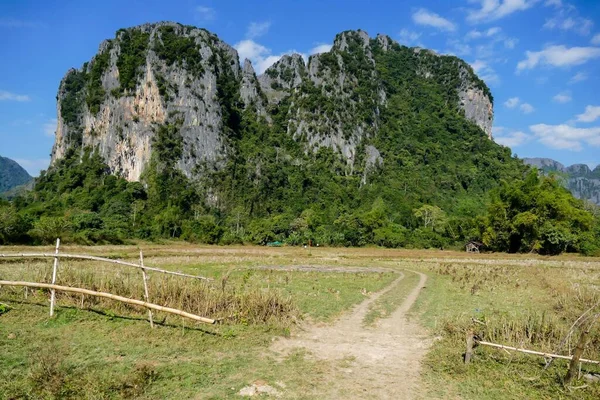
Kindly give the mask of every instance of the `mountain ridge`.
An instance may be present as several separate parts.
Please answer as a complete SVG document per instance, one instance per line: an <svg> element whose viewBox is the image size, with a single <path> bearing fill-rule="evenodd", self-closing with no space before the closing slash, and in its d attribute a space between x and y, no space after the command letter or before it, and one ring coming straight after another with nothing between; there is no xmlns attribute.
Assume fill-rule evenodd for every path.
<svg viewBox="0 0 600 400"><path fill-rule="evenodd" d="M92 146L97 148L113 172L133 181L139 180L151 157L154 125L181 121L180 131L183 137L183 148L177 166L189 177L196 175L199 166L207 163L219 169L228 148L222 134L226 127L224 116L231 107L255 107L258 115L269 119L268 109L278 106L281 100L303 91L288 111L289 123L286 128L288 135L308 140L307 150L314 151L320 147L329 147L340 153L351 169L355 168L357 148L376 133L380 108L385 106L389 95L381 82L373 52L399 51L402 47L387 36L381 34L372 40L363 30L341 32L337 34L331 51L310 56L307 63L298 55L285 55L257 78L250 61L243 60L241 64L236 50L206 30L170 22L160 22L119 30L115 37L102 43L96 56L79 70L71 69L62 80L58 93L56 141L52 153L53 164L72 146ZM493 99L489 90L467 63L455 57L443 56L418 48L405 48L405 58L414 58L415 74L434 80L441 71L456 85L452 100L468 119L480 127L490 138L493 119ZM306 109L301 103L308 101L319 89L323 100L335 101L330 108L322 110ZM231 77L235 82L234 92L223 98L217 89L219 80L224 81ZM366 62L351 72L350 67L357 64L357 57ZM242 104L231 104L232 99L237 96ZM357 107L361 108L361 120L356 119ZM319 122L321 132L316 132L315 121ZM369 155L377 153L371 146ZM358 87L362 90L360 94L353 90Z"/></svg>
<svg viewBox="0 0 600 400"><path fill-rule="evenodd" d="M14 188L28 183L33 179L25 169L14 160L0 156L0 194L8 191Z"/></svg>
<svg viewBox="0 0 600 400"><path fill-rule="evenodd" d="M524 163L528 164L536 167L544 173L557 173L564 174L565 180L565 185L573 195L577 198L590 201L596 205L600 205L600 165L597 165L592 171L587 164L574 164L569 166L565 166L557 161L547 158L523 158Z"/></svg>

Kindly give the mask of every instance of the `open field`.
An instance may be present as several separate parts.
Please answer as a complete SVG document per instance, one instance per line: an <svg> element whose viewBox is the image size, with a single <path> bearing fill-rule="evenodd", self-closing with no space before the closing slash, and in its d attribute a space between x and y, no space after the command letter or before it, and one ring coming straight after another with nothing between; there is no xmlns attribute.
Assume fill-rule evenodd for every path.
<svg viewBox="0 0 600 400"><path fill-rule="evenodd" d="M600 300L600 259L565 256L548 258L529 255L484 254L473 256L462 252L331 248L200 247L178 243L133 246L62 247L60 251L136 261L142 247L146 265L210 277L211 283L151 274L149 290L152 301L220 320L216 325L201 325L155 312L156 328L150 330L146 311L105 300L59 294L55 318L48 317L48 293L17 288L1 287L0 310L0 398L235 398L240 389L261 381L276 389L281 398L300 399L339 398L410 398L388 392L402 387L402 382L416 386L411 398L600 398L600 386L575 380L568 388L561 384L569 362L556 360L545 370L543 358L478 347L473 363L467 367L461 362L466 332L473 328L484 340L563 354L574 348L577 336L558 347L573 322L588 308ZM422 366L417 377L409 378L374 372L366 355L353 348L339 348L329 354L319 354L320 341L310 344L310 332L351 329L365 342L391 349L409 333L411 338L404 344L424 347L406 358ZM138 270L88 261L60 260L57 283L108 291L130 297L143 298L142 276ZM50 282L52 259L0 259L0 279ZM591 332L584 358L600 359L600 321ZM427 282L410 310L399 310L419 281L418 271L427 275ZM51 247L1 247L0 253L54 251ZM356 385L343 393L339 385L352 379ZM375 383L359 393L362 378ZM583 370L599 373L600 367L583 365ZM375 292L389 288L375 300ZM386 357L378 365L385 367Z"/></svg>

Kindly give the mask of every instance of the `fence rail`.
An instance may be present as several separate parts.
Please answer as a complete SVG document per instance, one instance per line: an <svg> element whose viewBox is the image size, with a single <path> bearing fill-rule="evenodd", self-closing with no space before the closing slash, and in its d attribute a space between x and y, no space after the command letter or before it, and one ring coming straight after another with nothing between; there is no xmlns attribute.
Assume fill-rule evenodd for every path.
<svg viewBox="0 0 600 400"><path fill-rule="evenodd" d="M210 281L213 279L205 277L165 270L157 268L125 261L94 256L62 253L54 254L56 253L0 253L0 258L56 258L77 259L97 261L144 269L148 271L152 271L177 276Z"/></svg>
<svg viewBox="0 0 600 400"><path fill-rule="evenodd" d="M161 306L150 302L150 297L147 282L148 280L147 271L151 271L169 275L210 281L212 279L200 276L193 275L151 267L145 265L142 251L140 249L140 264L125 261L87 255L59 253L60 239L57 239L55 253L1 253L0 258L53 258L52 280L50 284L44 283L0 280L0 286L17 286L37 288L45 288L50 289L51 294L50 301L50 316L54 316L54 308L56 299L55 292L56 290L112 299L129 304L139 305L148 309L150 326L154 328L152 310L156 310L178 315L205 323L213 324L215 320L172 308ZM56 285L57 276L60 258L88 260L108 263L137 268L141 270L144 287L144 301L135 299L132 299L105 292L99 292L81 288L71 287Z"/></svg>
<svg viewBox="0 0 600 400"><path fill-rule="evenodd" d="M0 286L16 286L36 288L42 288L67 292L83 294L97 297L101 297L119 301L124 303L136 305L155 310L173 314L208 324L214 324L215 320L193 314L177 309L162 306L144 301L133 299L104 292L99 292L81 288L70 287L51 284L19 281L10 281L0 280Z"/></svg>

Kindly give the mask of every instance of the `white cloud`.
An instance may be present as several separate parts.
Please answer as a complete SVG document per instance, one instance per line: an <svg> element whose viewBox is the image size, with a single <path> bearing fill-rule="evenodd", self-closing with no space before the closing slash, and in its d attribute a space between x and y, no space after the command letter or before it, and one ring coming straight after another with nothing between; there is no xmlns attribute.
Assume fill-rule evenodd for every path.
<svg viewBox="0 0 600 400"><path fill-rule="evenodd" d="M536 110L535 109L531 104L527 103L524 103L519 106L519 107L521 111L525 114L529 114Z"/></svg>
<svg viewBox="0 0 600 400"><path fill-rule="evenodd" d="M535 109L531 104L522 102L520 98L516 97L513 97L508 99L508 100L504 102L504 106L508 108L513 109L517 107L518 106L521 112L525 113L523 114L529 114L536 110Z"/></svg>
<svg viewBox="0 0 600 400"><path fill-rule="evenodd" d="M316 54L329 52L331 50L332 46L333 45L329 44L321 43L323 44L318 44L310 50L308 54L311 55Z"/></svg>
<svg viewBox="0 0 600 400"><path fill-rule="evenodd" d="M592 47L576 47L568 48L563 45L555 45L547 47L543 50L536 52L526 51L526 58L518 63L517 68L517 72L527 69L532 69L539 65L548 65L558 67L565 67L583 64L592 59L600 57L600 48Z"/></svg>
<svg viewBox="0 0 600 400"><path fill-rule="evenodd" d="M517 97L512 97L514 98L510 98L503 104L508 108L514 108L518 105L520 104L520 99Z"/></svg>
<svg viewBox="0 0 600 400"><path fill-rule="evenodd" d="M52 119L43 124L43 130L45 135L50 137L54 137L57 125L57 119Z"/></svg>
<svg viewBox="0 0 600 400"><path fill-rule="evenodd" d="M574 84L572 83L576 83L587 80L588 76L586 73L582 72L577 72L569 81L569 83Z"/></svg>
<svg viewBox="0 0 600 400"><path fill-rule="evenodd" d="M516 38L508 38L504 40L504 44L505 48L509 49L513 49L515 47L519 40Z"/></svg>
<svg viewBox="0 0 600 400"><path fill-rule="evenodd" d="M7 91L1 90L0 91L0 101L11 101L24 102L32 100L29 96L16 94Z"/></svg>
<svg viewBox="0 0 600 400"><path fill-rule="evenodd" d="M421 37L421 33L416 32L405 29L402 29L399 34L400 40L400 42L408 46L418 45L420 47L424 47L419 42L419 38Z"/></svg>
<svg viewBox="0 0 600 400"><path fill-rule="evenodd" d="M472 40L482 38L488 38L499 34L502 30L500 27L492 27L485 31L472 30L465 35L465 40Z"/></svg>
<svg viewBox="0 0 600 400"><path fill-rule="evenodd" d="M562 1L560 0L546 0L545 5L546 6L554 6L558 8L562 7Z"/></svg>
<svg viewBox="0 0 600 400"><path fill-rule="evenodd" d="M434 27L446 31L452 31L456 30L455 24L448 20L436 14L425 9L421 8L412 15L412 19L416 24L421 25Z"/></svg>
<svg viewBox="0 0 600 400"><path fill-rule="evenodd" d="M294 50L292 50L276 55L274 55L270 49L249 39L243 40L233 46L237 50L240 60L247 58L252 62L253 66L258 74L262 74L265 70L279 60L283 55L290 54L300 54L306 61L307 55Z"/></svg>
<svg viewBox="0 0 600 400"><path fill-rule="evenodd" d="M593 122L597 119L600 118L600 106L595 106L587 105L584 113L577 115L577 121L580 122Z"/></svg>
<svg viewBox="0 0 600 400"><path fill-rule="evenodd" d="M195 9L195 13L198 20L205 22L211 21L216 19L216 10L213 8L205 6L197 6Z"/></svg>
<svg viewBox="0 0 600 400"><path fill-rule="evenodd" d="M600 33L595 35L594 35L591 40L591 44L596 45L600 45Z"/></svg>
<svg viewBox="0 0 600 400"><path fill-rule="evenodd" d="M465 56L470 54L471 52L471 47L467 44L461 43L460 41L453 39L451 39L447 41L448 46L450 46L448 51L447 52L454 55L461 56Z"/></svg>
<svg viewBox="0 0 600 400"><path fill-rule="evenodd" d="M600 127L588 128L577 128L566 124L556 125L538 124L530 126L530 129L540 142L549 147L557 149L576 151L583 150L583 144L600 147Z"/></svg>
<svg viewBox="0 0 600 400"><path fill-rule="evenodd" d="M593 26L593 21L589 19L583 18L577 16L571 17L572 16L566 17L562 11L560 14L552 18L547 20L543 27L547 29L557 29L565 31L573 31L581 35L585 36L589 34Z"/></svg>
<svg viewBox="0 0 600 400"><path fill-rule="evenodd" d="M569 92L563 92L558 94L553 97L553 101L563 104L572 101L572 98Z"/></svg>
<svg viewBox="0 0 600 400"><path fill-rule="evenodd" d="M497 143L509 147L517 147L531 140L531 136L521 131L515 131L509 133L505 135L501 133L498 135L494 135L493 140Z"/></svg>
<svg viewBox="0 0 600 400"><path fill-rule="evenodd" d="M264 22L253 22L249 24L246 34L247 39L252 39L265 35L268 31L271 25L271 21L266 21Z"/></svg>
<svg viewBox="0 0 600 400"><path fill-rule="evenodd" d="M479 23L497 20L505 17L513 13L526 10L530 8L540 0L472 0L471 2L480 4L481 8L468 10L467 20L472 23Z"/></svg>
<svg viewBox="0 0 600 400"><path fill-rule="evenodd" d="M15 159L15 161L23 167L30 175L35 177L39 175L40 171L44 169L47 169L50 164L50 159L44 158L46 159Z"/></svg>
<svg viewBox="0 0 600 400"><path fill-rule="evenodd" d="M500 81L499 77L493 68L489 66L489 64L485 61L477 59L471 65L475 73L483 80L488 84L498 84Z"/></svg>

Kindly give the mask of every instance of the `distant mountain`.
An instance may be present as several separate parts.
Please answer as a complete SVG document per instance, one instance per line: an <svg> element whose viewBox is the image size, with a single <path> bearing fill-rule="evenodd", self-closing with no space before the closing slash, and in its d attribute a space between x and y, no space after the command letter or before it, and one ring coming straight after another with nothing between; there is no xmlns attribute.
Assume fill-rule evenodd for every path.
<svg viewBox="0 0 600 400"><path fill-rule="evenodd" d="M549 173L553 172L558 173L564 176L566 187L572 192L574 196L581 199L588 200L596 204L600 205L600 165L593 170L584 164L576 164L566 167L562 164L554 160L546 158L526 158L522 160L526 163L536 167L545 173Z"/></svg>
<svg viewBox="0 0 600 400"><path fill-rule="evenodd" d="M26 170L13 160L0 156L0 194L21 185L27 184L29 182L33 179L27 172Z"/></svg>

